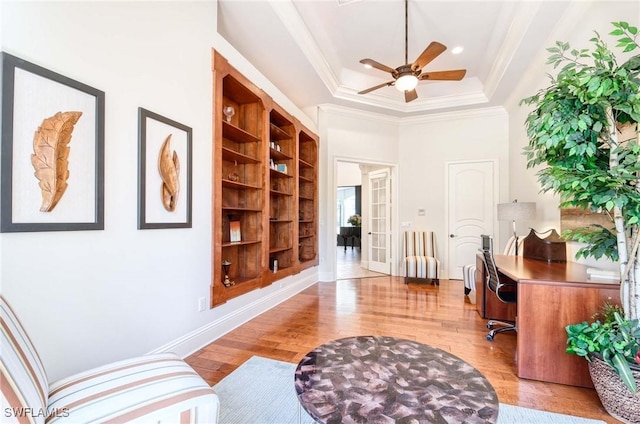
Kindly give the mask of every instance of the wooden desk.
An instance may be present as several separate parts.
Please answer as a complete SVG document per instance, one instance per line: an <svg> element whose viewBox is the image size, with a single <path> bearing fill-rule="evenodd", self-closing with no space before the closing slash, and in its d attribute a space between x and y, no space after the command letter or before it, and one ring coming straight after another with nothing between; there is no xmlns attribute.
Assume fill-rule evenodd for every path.
<svg viewBox="0 0 640 424"><path fill-rule="evenodd" d="M596 280L589 280L586 270L587 266L573 262L558 262L552 263L513 256L495 255L496 264L500 275L518 282L517 324L517 373L520 378L524 378L583 387L593 387L586 362L583 358L566 353L566 325L590 320L592 316L607 299L619 304L619 285L618 281ZM476 277L478 295L478 309L484 308L485 316L498 319L493 313L509 315L509 310L500 307L501 303L492 292L485 290L486 286L482 257L478 255L482 271ZM494 343L500 342L498 336Z"/></svg>

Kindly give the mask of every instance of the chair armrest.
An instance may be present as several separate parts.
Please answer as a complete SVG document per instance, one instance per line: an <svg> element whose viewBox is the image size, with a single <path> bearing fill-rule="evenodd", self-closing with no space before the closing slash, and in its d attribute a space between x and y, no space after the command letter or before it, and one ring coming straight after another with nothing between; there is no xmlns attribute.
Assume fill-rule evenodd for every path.
<svg viewBox="0 0 640 424"><path fill-rule="evenodd" d="M178 422L217 423L219 413L219 399L210 386L185 362L175 354L155 354L125 360L106 365L59 380L50 385L48 410L53 412L48 424L103 422L138 422L171 423Z"/></svg>

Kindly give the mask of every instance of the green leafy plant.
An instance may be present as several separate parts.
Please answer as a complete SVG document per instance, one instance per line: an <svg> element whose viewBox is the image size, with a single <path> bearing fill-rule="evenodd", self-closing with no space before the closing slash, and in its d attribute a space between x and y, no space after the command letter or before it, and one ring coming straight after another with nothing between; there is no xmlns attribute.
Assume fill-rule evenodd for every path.
<svg viewBox="0 0 640 424"><path fill-rule="evenodd" d="M573 207L603 212L611 218L611 227L591 226L563 233L563 237L587 244L577 252L577 257L607 257L619 263L621 277L624 312L627 318L636 319L640 317L640 263L638 256L640 241L640 147L637 130L640 119L640 55L632 56L622 64L618 64L615 54L596 32L591 49L573 50L568 43L560 42L548 49L550 55L547 62L560 70L550 86L520 103L535 107L527 116L526 127L529 143L524 149L528 168L542 166L537 175L543 192L550 191L560 195L561 207ZM609 34L618 37L616 47L624 54L640 48L638 41L638 28L625 22L613 22L614 29ZM637 128L631 137L621 140L621 129L629 126Z"/></svg>
<svg viewBox="0 0 640 424"><path fill-rule="evenodd" d="M595 321L590 323L586 322L566 326L567 337L567 347L566 352L584 357L590 361L592 356L598 356L614 369L628 388L634 393L638 390L632 371L632 367L636 368L636 364L640 364L640 327L637 319L627 320L623 318L623 311L620 306L609 303L605 303L599 313L594 317Z"/></svg>
<svg viewBox="0 0 640 424"><path fill-rule="evenodd" d="M347 222L353 226L358 227L360 227L362 222L361 216L358 214L354 214L348 218Z"/></svg>

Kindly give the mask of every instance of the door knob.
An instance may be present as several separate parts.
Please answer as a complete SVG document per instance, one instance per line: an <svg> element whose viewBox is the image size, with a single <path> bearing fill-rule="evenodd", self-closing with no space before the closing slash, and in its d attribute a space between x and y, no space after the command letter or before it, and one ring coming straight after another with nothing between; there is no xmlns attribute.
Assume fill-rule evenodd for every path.
<svg viewBox="0 0 640 424"><path fill-rule="evenodd" d="M454 234L450 234L449 236L450 238L454 238L456 236Z"/></svg>
<svg viewBox="0 0 640 424"><path fill-rule="evenodd" d="M368 232L368 235L371 235L372 233L373 232Z"/></svg>

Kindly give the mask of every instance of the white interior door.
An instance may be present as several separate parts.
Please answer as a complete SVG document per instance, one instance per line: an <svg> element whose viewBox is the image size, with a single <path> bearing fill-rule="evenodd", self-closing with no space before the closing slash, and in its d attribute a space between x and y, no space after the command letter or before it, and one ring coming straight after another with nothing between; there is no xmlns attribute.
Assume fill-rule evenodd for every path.
<svg viewBox="0 0 640 424"><path fill-rule="evenodd" d="M493 234L494 222L494 194L497 181L494 161L475 161L473 162L457 162L448 164L448 225L449 232L448 255L448 273L450 279L462 279L462 267L467 264L475 263L475 257L480 245L480 234Z"/></svg>
<svg viewBox="0 0 640 424"><path fill-rule="evenodd" d="M368 237L369 270L387 274L391 274L391 213L390 170L385 169L383 170L373 171L368 174L369 180L369 204Z"/></svg>

